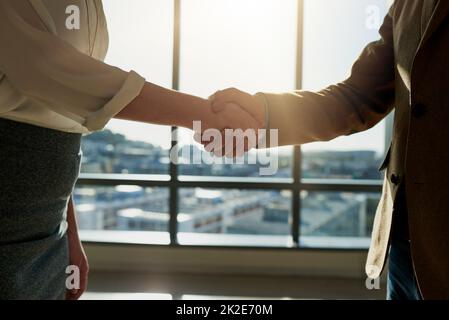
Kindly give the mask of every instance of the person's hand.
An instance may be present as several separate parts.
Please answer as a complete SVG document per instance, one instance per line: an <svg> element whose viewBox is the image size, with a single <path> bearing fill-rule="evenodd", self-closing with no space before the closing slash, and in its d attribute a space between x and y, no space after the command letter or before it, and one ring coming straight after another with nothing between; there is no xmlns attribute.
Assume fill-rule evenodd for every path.
<svg viewBox="0 0 449 320"><path fill-rule="evenodd" d="M230 102L226 103L222 108L217 107L213 109L211 100L211 105L209 110L204 110L202 117L202 123L201 132L195 131L195 140L204 145L206 151L213 152L216 156L237 157L243 156L245 152L257 146L258 138L258 130L264 128L260 121L256 119L246 110L236 103ZM217 134L220 140L216 142Z"/></svg>
<svg viewBox="0 0 449 320"><path fill-rule="evenodd" d="M230 88L222 91L218 91L208 99L211 101L213 112L218 116L222 123L222 128L235 130L240 129L244 131L249 129L253 130L255 137L255 141L251 141L243 139L233 138L233 150L225 152L226 147L225 142L229 142L230 137L226 137L226 133L222 130L222 150L213 150L216 156L221 156L225 155L229 157L242 156L244 152L256 147L259 140L258 130L265 129L265 106L264 101L260 98L241 91L234 88ZM205 146L206 151L211 151L211 145L208 140L201 139L197 133L195 139L200 142ZM243 145L243 149L238 147L240 141Z"/></svg>
<svg viewBox="0 0 449 320"><path fill-rule="evenodd" d="M87 287L89 268L88 260L81 242L79 238L77 227L72 218L75 217L75 209L72 201L70 201L68 207L68 218L69 224L67 234L68 238L69 252L69 257L70 265L78 266L80 276L79 289L75 289L67 290L66 297L67 300L78 300L85 291Z"/></svg>
<svg viewBox="0 0 449 320"><path fill-rule="evenodd" d="M213 152L216 156L237 157L243 156L246 151L257 146L258 136L257 138L258 130L262 128L259 121L254 118L251 114L237 104L231 102L226 104L224 108L213 110L211 98L209 99L205 108L201 110L201 114L196 118L201 121L201 128L192 128L195 133L194 137L197 142L203 144L207 152Z"/></svg>
<svg viewBox="0 0 449 320"><path fill-rule="evenodd" d="M212 104L212 110L217 113L223 112L226 108L231 106L232 104L236 104L246 111L258 122L258 126L262 129L265 125L266 120L265 109L265 104L263 100L256 95L252 95L234 88L230 88L220 91L218 91L210 97Z"/></svg>

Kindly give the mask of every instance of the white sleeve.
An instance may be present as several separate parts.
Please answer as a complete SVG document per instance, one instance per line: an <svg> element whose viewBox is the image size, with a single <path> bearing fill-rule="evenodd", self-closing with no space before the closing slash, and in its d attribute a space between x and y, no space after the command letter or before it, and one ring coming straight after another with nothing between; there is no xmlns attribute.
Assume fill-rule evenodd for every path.
<svg viewBox="0 0 449 320"><path fill-rule="evenodd" d="M64 131L90 132L104 128L107 122L139 95L145 82L143 78L133 71L129 73L106 64L80 52L62 39L39 26L36 13L26 0L0 0L0 117L10 118L15 120Z"/></svg>

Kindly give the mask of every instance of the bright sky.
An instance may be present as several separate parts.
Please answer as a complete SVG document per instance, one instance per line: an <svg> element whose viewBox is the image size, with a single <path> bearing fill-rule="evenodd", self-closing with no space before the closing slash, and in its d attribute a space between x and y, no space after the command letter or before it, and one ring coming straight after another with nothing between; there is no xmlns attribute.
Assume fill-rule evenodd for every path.
<svg viewBox="0 0 449 320"><path fill-rule="evenodd" d="M250 92L262 90L273 91L288 91L295 88L296 24L297 0L182 0L181 67L180 83L182 91L206 97L218 89L234 86ZM304 89L317 90L346 78L353 62L367 43L378 38L377 29L368 26L378 26L387 10L386 0L305 0L304 64L303 73ZM147 80L167 87L171 86L173 2L165 0L128 0L125 7L122 0L106 0L104 4L110 30L110 47L107 62L127 70L132 69L145 76ZM382 123L369 132L336 140L330 143L309 145L305 150L318 149L347 150L354 149L384 151L384 127ZM114 121L108 126L115 131L123 133L130 139L142 140L169 148L169 127L154 126L118 121ZM379 10L374 20L370 20L376 12L371 10Z"/></svg>

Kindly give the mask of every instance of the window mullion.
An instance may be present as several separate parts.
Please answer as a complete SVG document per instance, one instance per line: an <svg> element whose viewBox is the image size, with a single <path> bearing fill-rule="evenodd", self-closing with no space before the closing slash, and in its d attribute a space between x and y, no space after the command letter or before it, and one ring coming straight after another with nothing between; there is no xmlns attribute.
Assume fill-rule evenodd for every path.
<svg viewBox="0 0 449 320"><path fill-rule="evenodd" d="M292 199L292 237L295 244L299 246L300 234L301 212L301 199L300 195L301 189L301 177L302 163L301 150L300 146L294 146L293 163L293 169L294 185ZM296 62L296 81L295 88L298 90L302 89L303 83L303 47L304 25L304 0L298 0L297 19L297 26L296 41L297 45Z"/></svg>
<svg viewBox="0 0 449 320"><path fill-rule="evenodd" d="M293 161L293 165L294 185L292 189L292 233L292 237L294 244L298 245L300 236L299 232L300 228L300 216L301 206L300 202L301 200L300 196L301 186L301 150L299 146L294 147Z"/></svg>
<svg viewBox="0 0 449 320"><path fill-rule="evenodd" d="M172 87L173 90L179 90L180 62L180 37L181 7L180 9L181 0L174 0L173 46ZM171 244L177 244L177 232L178 226L177 219L179 204L179 192L177 183L173 183L170 187L169 210L170 217L169 224L169 229ZM178 182L178 165L171 161L170 162L170 172L171 182ZM178 135L176 127L172 127L172 140L171 147L173 151L176 147Z"/></svg>

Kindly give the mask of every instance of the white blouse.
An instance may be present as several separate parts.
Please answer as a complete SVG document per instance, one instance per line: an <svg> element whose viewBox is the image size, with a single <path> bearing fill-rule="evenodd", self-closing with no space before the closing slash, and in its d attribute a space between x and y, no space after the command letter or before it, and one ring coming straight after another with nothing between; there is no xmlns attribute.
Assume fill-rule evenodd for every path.
<svg viewBox="0 0 449 320"><path fill-rule="evenodd" d="M67 132L86 133L102 129L106 123L139 95L145 82L143 78L133 71L128 73L118 68L110 66L102 62L106 55L108 44L107 26L101 0L0 0L0 117L16 121ZM73 4L79 9L79 29L76 28L76 12L66 9Z"/></svg>

